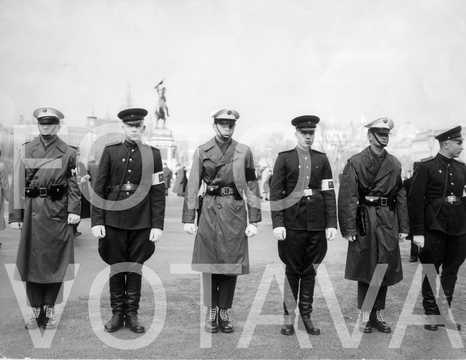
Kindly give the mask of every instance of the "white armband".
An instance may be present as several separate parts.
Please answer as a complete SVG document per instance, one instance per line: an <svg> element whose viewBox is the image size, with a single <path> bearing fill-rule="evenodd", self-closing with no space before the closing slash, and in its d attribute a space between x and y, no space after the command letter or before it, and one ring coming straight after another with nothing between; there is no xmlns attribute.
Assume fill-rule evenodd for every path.
<svg viewBox="0 0 466 360"><path fill-rule="evenodd" d="M334 186L333 179L323 179L321 183L321 190L323 191L334 190Z"/></svg>
<svg viewBox="0 0 466 360"><path fill-rule="evenodd" d="M163 171L159 171L161 172L154 173L152 176L152 185L158 185L164 183L164 180Z"/></svg>

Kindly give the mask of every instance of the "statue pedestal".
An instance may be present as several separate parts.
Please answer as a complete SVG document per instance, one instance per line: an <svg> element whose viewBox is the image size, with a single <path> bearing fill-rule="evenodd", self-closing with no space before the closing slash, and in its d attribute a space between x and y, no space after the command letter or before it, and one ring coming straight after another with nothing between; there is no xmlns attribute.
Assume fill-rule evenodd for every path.
<svg viewBox="0 0 466 360"><path fill-rule="evenodd" d="M165 127L156 127L154 123L154 125L150 131L149 135L146 139L147 143L159 149L162 157L162 161L167 163L168 167L175 170L177 160L176 152L177 148L172 132L169 128Z"/></svg>

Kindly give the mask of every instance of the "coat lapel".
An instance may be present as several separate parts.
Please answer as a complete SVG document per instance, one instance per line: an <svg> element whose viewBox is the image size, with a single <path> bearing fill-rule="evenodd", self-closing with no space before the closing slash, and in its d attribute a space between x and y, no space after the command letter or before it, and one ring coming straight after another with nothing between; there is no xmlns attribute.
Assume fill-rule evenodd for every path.
<svg viewBox="0 0 466 360"><path fill-rule="evenodd" d="M392 172L394 171L395 167L392 156L391 155L387 153L385 157L375 178L374 182L377 183Z"/></svg>
<svg viewBox="0 0 466 360"><path fill-rule="evenodd" d="M216 143L215 138L212 138L212 139L202 146L202 150L204 150L206 155L210 159L216 164L218 165L223 155L220 149Z"/></svg>

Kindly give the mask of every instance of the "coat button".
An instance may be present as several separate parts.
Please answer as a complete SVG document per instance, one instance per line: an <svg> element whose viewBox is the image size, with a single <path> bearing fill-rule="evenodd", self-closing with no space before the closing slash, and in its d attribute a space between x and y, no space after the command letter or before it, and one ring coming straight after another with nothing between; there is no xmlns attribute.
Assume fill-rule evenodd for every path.
<svg viewBox="0 0 466 360"><path fill-rule="evenodd" d="M126 195L129 196L131 194L128 192L126 192Z"/></svg>
<svg viewBox="0 0 466 360"><path fill-rule="evenodd" d="M122 162L125 162L127 160L124 158L123 157Z"/></svg>
<svg viewBox="0 0 466 360"><path fill-rule="evenodd" d="M221 204L217 204L217 208L220 209L222 208L222 205Z"/></svg>
<svg viewBox="0 0 466 360"><path fill-rule="evenodd" d="M130 163L132 160L132 158L129 158Z"/></svg>
<svg viewBox="0 0 466 360"><path fill-rule="evenodd" d="M128 173L131 173L133 171L130 169L129 168Z"/></svg>
<svg viewBox="0 0 466 360"><path fill-rule="evenodd" d="M136 149L131 149L131 152L134 152L135 150Z"/></svg>

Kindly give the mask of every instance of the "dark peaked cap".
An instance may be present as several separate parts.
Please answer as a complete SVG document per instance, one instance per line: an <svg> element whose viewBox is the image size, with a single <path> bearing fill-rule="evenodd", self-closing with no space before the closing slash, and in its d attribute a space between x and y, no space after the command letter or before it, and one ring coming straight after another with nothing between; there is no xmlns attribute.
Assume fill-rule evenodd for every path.
<svg viewBox="0 0 466 360"><path fill-rule="evenodd" d="M296 117L291 121L292 125L296 127L296 129L301 130L307 129L308 130L312 130L316 128L317 123L319 123L320 119L318 116L312 115L304 115Z"/></svg>
<svg viewBox="0 0 466 360"><path fill-rule="evenodd" d="M456 139L459 140L463 140L462 133L461 135L462 127L458 126L453 128L439 134L435 137L439 142Z"/></svg>
<svg viewBox="0 0 466 360"><path fill-rule="evenodd" d="M138 121L144 120L144 117L148 114L147 110L146 110L142 108L130 108L120 111L118 114L118 118L119 118L125 123L130 123Z"/></svg>

